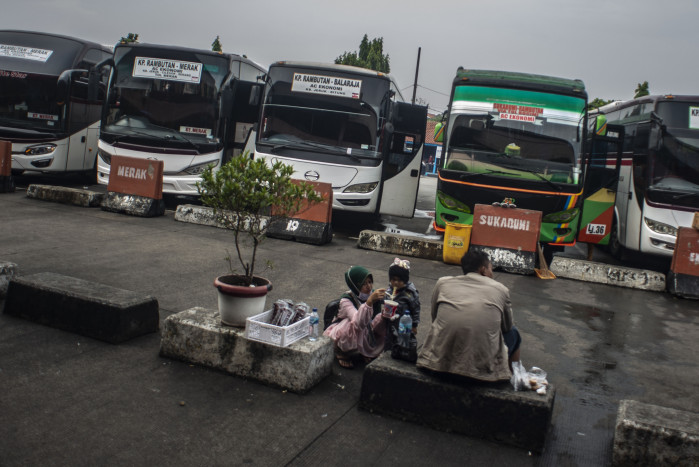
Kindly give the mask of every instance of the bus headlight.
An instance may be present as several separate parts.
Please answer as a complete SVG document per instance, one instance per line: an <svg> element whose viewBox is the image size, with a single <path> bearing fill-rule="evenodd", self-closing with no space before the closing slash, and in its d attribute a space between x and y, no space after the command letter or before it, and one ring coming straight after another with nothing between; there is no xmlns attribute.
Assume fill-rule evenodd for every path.
<svg viewBox="0 0 699 467"><path fill-rule="evenodd" d="M559 224L560 223L570 223L578 216L579 212L579 208L575 208L564 211L552 213L547 215L542 218L542 222Z"/></svg>
<svg viewBox="0 0 699 467"><path fill-rule="evenodd" d="M377 186L379 182L373 182L371 183L365 183L352 185L343 190L344 193L368 193L374 190Z"/></svg>
<svg viewBox="0 0 699 467"><path fill-rule="evenodd" d="M471 214L471 210L469 206L444 193L440 191L437 191L437 197L440 203L445 207L451 210L462 212L467 214Z"/></svg>
<svg viewBox="0 0 699 467"><path fill-rule="evenodd" d="M104 162L108 165L111 165L111 154L110 154L105 151L101 149L98 149L98 154L100 158Z"/></svg>
<svg viewBox="0 0 699 467"><path fill-rule="evenodd" d="M180 175L200 175L206 171L210 167L214 168L218 166L219 162L218 160L216 161L210 161L194 165L189 167L181 172Z"/></svg>
<svg viewBox="0 0 699 467"><path fill-rule="evenodd" d="M35 156L51 154L54 152L57 146L54 144L38 144L40 145L29 146L25 148L24 154L28 156Z"/></svg>
<svg viewBox="0 0 699 467"><path fill-rule="evenodd" d="M647 226L653 231L657 233L666 235L677 236L677 228L667 224L663 223L644 217L644 221Z"/></svg>

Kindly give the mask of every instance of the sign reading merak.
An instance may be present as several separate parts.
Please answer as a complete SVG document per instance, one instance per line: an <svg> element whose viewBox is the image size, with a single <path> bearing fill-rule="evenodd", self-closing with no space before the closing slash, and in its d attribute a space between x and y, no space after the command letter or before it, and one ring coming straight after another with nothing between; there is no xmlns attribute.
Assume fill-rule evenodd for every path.
<svg viewBox="0 0 699 467"><path fill-rule="evenodd" d="M208 137L212 135L212 131L211 129L186 126L180 126L179 132L182 133L193 134L200 135Z"/></svg>
<svg viewBox="0 0 699 467"><path fill-rule="evenodd" d="M135 77L175 81L200 84L202 70L203 66L202 63L181 61L166 59L142 57L136 57L134 63L132 76Z"/></svg>
<svg viewBox="0 0 699 467"><path fill-rule="evenodd" d="M52 50L48 50L28 47L0 44L0 56L5 57L17 58L36 61L46 62L53 52Z"/></svg>
<svg viewBox="0 0 699 467"><path fill-rule="evenodd" d="M361 90L362 80L351 79L342 77L338 77L298 73L294 73L291 92L301 92L328 95L355 99L359 99Z"/></svg>

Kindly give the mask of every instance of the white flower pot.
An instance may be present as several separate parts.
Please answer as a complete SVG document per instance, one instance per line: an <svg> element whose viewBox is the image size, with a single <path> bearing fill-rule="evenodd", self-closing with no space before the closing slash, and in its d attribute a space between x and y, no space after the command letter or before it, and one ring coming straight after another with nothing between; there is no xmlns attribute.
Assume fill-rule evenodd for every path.
<svg viewBox="0 0 699 467"><path fill-rule="evenodd" d="M214 280L214 285L218 291L218 308L222 323L226 325L238 327L245 327L247 318L261 313L265 311L266 294L272 289L272 285L270 281L266 279L258 277L254 277L252 287L241 285L237 285L240 281L241 276L232 274L230 275L220 276Z"/></svg>

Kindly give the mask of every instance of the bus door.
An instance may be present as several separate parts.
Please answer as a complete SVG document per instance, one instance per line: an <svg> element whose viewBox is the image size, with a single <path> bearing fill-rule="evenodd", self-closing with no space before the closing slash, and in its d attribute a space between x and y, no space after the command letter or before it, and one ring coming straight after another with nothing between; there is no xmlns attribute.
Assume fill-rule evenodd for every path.
<svg viewBox="0 0 699 467"><path fill-rule="evenodd" d="M230 120L230 129L227 129L227 142L222 164L226 163L232 158L244 152L254 154L255 126L259 118L263 90L263 84L240 80L236 80L224 93L222 115Z"/></svg>
<svg viewBox="0 0 699 467"><path fill-rule="evenodd" d="M618 125L607 125L603 116L598 116L595 131L591 131L592 135L583 165L585 170L583 187L583 202L578 240L589 244L608 245L611 234L621 163L624 128Z"/></svg>
<svg viewBox="0 0 699 467"><path fill-rule="evenodd" d="M400 102L393 102L390 122L392 130L384 130L386 138L383 145L383 162L379 212L381 214L405 217L413 217L417 198L421 168L423 148L427 117L427 107Z"/></svg>

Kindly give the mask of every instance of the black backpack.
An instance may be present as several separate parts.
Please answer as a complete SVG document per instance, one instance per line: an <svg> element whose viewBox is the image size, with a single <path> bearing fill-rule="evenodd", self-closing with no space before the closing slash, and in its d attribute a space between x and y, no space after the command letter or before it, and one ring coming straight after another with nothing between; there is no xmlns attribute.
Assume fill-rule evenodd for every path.
<svg viewBox="0 0 699 467"><path fill-rule="evenodd" d="M324 330L328 328L332 323L337 315L339 311L339 305L341 299L335 299L328 303L326 306L324 314Z"/></svg>

